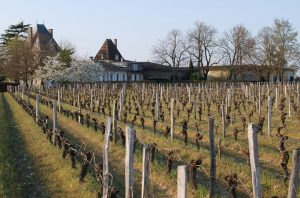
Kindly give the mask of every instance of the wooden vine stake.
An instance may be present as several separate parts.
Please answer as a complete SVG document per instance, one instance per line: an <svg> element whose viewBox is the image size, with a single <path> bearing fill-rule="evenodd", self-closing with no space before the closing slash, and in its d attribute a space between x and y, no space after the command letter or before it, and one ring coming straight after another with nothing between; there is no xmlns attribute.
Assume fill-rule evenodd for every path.
<svg viewBox="0 0 300 198"><path fill-rule="evenodd" d="M156 92L156 116L157 120L159 120L159 116L160 114L159 109L160 111L159 107L160 103L159 105L159 94L160 93Z"/></svg>
<svg viewBox="0 0 300 198"><path fill-rule="evenodd" d="M209 196L210 198L214 197L214 194L216 182L216 161L215 150L215 146L214 125L214 119L215 118L211 117L209 119L209 127L208 125L209 136L210 154L210 183Z"/></svg>
<svg viewBox="0 0 300 198"><path fill-rule="evenodd" d="M39 94L36 94L36 124L38 122L39 116L39 110L40 112L39 107L39 102L40 98L39 100Z"/></svg>
<svg viewBox="0 0 300 198"><path fill-rule="evenodd" d="M119 121L122 121L122 115L123 111L122 113L123 105L123 88L120 93L119 106Z"/></svg>
<svg viewBox="0 0 300 198"><path fill-rule="evenodd" d="M259 86L258 93L259 94L258 101L258 107L259 117L261 114L261 91L260 84L259 82Z"/></svg>
<svg viewBox="0 0 300 198"><path fill-rule="evenodd" d="M60 113L61 111L61 94L59 88L58 91L58 99L57 104L58 102L58 109Z"/></svg>
<svg viewBox="0 0 300 198"><path fill-rule="evenodd" d="M170 126L171 130L170 129L171 137L171 141L173 141L174 131L174 98L171 98L171 110L170 114L172 115L170 115L171 121L171 128Z"/></svg>
<svg viewBox="0 0 300 198"><path fill-rule="evenodd" d="M223 131L223 138L225 138L226 134L225 118L224 105L224 103L222 103L221 111L222 115L222 119Z"/></svg>
<svg viewBox="0 0 300 198"><path fill-rule="evenodd" d="M271 136L272 130L272 96L268 96L268 135Z"/></svg>
<svg viewBox="0 0 300 198"><path fill-rule="evenodd" d="M143 161L142 178L142 193L141 197L144 198L150 198L153 193L151 192L150 191L149 185L150 185L150 151L150 145L144 145L143 150Z"/></svg>
<svg viewBox="0 0 300 198"><path fill-rule="evenodd" d="M258 148L257 133L258 129L256 125L252 123L249 123L248 126L248 134L249 148L250 162L252 179L253 193L253 197L256 198L260 198L261 196L260 177L259 163L258 154Z"/></svg>
<svg viewBox="0 0 300 198"><path fill-rule="evenodd" d="M117 122L116 115L117 117L116 113L117 109L117 104L116 100L113 100L113 108L112 123L112 130L114 142L116 145L117 141Z"/></svg>
<svg viewBox="0 0 300 198"><path fill-rule="evenodd" d="M107 119L105 133L104 139L103 156L103 198L108 198L109 186L109 174L108 161L108 157L109 139L111 131L111 126L112 120L109 116Z"/></svg>
<svg viewBox="0 0 300 198"><path fill-rule="evenodd" d="M54 98L53 109L53 128L54 142L53 141L54 146L56 146L57 140L56 136L57 122L57 102Z"/></svg>
<svg viewBox="0 0 300 198"><path fill-rule="evenodd" d="M186 165L180 165L182 166L178 166L177 171L177 198L186 198L187 196L187 169Z"/></svg>
<svg viewBox="0 0 300 198"><path fill-rule="evenodd" d="M134 138L134 133L132 128L128 126L126 126L126 144L125 163L125 198L134 198L132 197L133 193L133 187L134 181L133 183L134 176L133 178L134 174L133 161L134 160L133 156Z"/></svg>
<svg viewBox="0 0 300 198"><path fill-rule="evenodd" d="M24 100L24 86L22 86L22 95L21 96L23 102Z"/></svg>
<svg viewBox="0 0 300 198"><path fill-rule="evenodd" d="M295 198L297 197L297 193L299 178L300 160L300 148L293 150L293 160L292 169L290 177L288 193L288 198Z"/></svg>
<svg viewBox="0 0 300 198"><path fill-rule="evenodd" d="M90 92L90 111L92 111L93 107L93 89L91 89Z"/></svg>
<svg viewBox="0 0 300 198"><path fill-rule="evenodd" d="M196 98L196 94L194 94L194 101L193 105L194 115L194 119L196 120L197 111Z"/></svg>
<svg viewBox="0 0 300 198"><path fill-rule="evenodd" d="M288 116L290 119L291 115L291 96L289 96L288 107Z"/></svg>

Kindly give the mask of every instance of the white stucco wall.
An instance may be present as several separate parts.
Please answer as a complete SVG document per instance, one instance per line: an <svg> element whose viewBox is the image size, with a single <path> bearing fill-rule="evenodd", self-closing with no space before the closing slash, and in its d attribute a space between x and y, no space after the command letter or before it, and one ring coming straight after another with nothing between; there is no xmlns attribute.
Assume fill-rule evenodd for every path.
<svg viewBox="0 0 300 198"><path fill-rule="evenodd" d="M100 75L99 80L102 81L115 81L113 82L122 81L127 81L128 77L127 78L127 73L125 72L121 72L117 71L119 72L109 71L111 72L106 72Z"/></svg>

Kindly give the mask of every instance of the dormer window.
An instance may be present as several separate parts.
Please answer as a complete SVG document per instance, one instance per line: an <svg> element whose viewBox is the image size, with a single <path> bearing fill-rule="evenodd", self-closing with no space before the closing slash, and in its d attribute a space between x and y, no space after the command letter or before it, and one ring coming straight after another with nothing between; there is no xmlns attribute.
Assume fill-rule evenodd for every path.
<svg viewBox="0 0 300 198"><path fill-rule="evenodd" d="M133 71L138 71L138 64L133 64Z"/></svg>
<svg viewBox="0 0 300 198"><path fill-rule="evenodd" d="M115 61L119 61L119 55L117 53L115 56Z"/></svg>

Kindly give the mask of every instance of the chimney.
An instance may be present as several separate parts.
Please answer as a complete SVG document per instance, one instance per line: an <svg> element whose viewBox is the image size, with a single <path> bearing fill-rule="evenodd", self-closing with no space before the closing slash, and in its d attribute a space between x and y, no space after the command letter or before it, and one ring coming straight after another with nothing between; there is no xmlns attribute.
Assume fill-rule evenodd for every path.
<svg viewBox="0 0 300 198"><path fill-rule="evenodd" d="M53 29L48 29L49 34L50 32L51 37L53 37Z"/></svg>
<svg viewBox="0 0 300 198"><path fill-rule="evenodd" d="M33 36L33 29L34 28L30 27L28 29L28 40L31 41Z"/></svg>
<svg viewBox="0 0 300 198"><path fill-rule="evenodd" d="M117 39L114 39L114 44L116 47L117 49Z"/></svg>

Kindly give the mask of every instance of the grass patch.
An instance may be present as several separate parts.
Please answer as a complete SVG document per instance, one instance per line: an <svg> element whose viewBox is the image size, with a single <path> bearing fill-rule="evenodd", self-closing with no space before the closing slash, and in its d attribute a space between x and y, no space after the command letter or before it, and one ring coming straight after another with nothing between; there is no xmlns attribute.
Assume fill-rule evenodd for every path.
<svg viewBox="0 0 300 198"><path fill-rule="evenodd" d="M54 197L79 197L81 198L96 197L97 189L95 182L93 177L89 176L86 179L86 184L79 184L79 169L72 169L70 165L69 159L63 160L61 156L62 151L59 150L58 147L53 147L46 138L45 134L42 131L35 123L33 119L27 114L9 94L5 94L5 98L8 102L9 106L13 113L13 118L20 131L21 137L23 138L26 148L27 153L31 156L36 167L36 170L39 174L42 179L42 181L47 187L48 192L45 196ZM34 187L37 188L38 184Z"/></svg>

